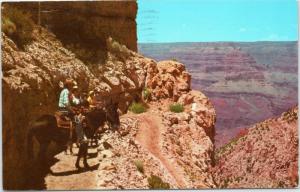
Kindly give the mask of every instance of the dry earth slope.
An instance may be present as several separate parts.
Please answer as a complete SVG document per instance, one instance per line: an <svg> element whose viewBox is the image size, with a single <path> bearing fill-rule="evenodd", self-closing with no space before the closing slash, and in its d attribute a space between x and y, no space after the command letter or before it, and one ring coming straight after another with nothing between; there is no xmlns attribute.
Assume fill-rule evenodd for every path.
<svg viewBox="0 0 300 192"><path fill-rule="evenodd" d="M298 107L294 107L288 111L283 113L280 117L269 119L255 125L244 132L237 138L218 150L216 154L217 164L214 168L214 177L217 183L220 188L290 188L298 186L298 145L299 141L298 136Z"/></svg>

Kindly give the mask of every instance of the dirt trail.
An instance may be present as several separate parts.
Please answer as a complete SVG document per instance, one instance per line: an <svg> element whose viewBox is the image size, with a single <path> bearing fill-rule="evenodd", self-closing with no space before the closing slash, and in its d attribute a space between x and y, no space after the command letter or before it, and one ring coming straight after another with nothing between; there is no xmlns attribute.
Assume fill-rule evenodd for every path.
<svg viewBox="0 0 300 192"><path fill-rule="evenodd" d="M97 185L98 172L98 168L99 164L97 158L96 159L97 153L97 149L89 149L89 157L88 162L91 167L87 170L88 169L77 170L75 167L76 156L71 155L67 155L63 152L55 156L59 161L53 166L51 168L52 173L48 175L45 179L46 189L51 190L78 190L95 189L99 189ZM77 154L77 148L73 149ZM81 160L81 168L83 166Z"/></svg>
<svg viewBox="0 0 300 192"><path fill-rule="evenodd" d="M184 177L185 176L181 175L181 170L179 170L174 166L174 162L171 162L162 154L160 146L161 140L161 134L163 130L163 125L160 118L157 116L150 114L145 114L138 116L134 116L140 120L139 129L138 133L136 137L137 141L146 149L150 152L157 158L160 160L164 167L168 170L171 175L175 180L178 185L179 188L184 188L186 185L183 179Z"/></svg>

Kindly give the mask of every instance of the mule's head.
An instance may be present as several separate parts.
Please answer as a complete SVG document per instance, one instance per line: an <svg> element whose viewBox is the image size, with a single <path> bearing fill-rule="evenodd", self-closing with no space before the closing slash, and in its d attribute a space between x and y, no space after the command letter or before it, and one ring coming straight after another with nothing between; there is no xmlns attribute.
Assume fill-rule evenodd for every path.
<svg viewBox="0 0 300 192"><path fill-rule="evenodd" d="M113 129L118 129L120 126L120 120L118 110L118 102L114 102L116 103L110 103L107 107L107 119L110 123L111 124Z"/></svg>

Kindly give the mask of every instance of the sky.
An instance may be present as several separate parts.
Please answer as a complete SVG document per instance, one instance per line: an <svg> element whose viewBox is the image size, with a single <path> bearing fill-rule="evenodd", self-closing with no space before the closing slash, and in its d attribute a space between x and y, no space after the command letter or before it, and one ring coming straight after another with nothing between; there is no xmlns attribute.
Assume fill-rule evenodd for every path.
<svg viewBox="0 0 300 192"><path fill-rule="evenodd" d="M224 41L241 41L245 42L262 41L294 41L298 40L298 21L297 0L138 0L138 11L137 20L138 42L142 43L183 42L201 42Z"/></svg>

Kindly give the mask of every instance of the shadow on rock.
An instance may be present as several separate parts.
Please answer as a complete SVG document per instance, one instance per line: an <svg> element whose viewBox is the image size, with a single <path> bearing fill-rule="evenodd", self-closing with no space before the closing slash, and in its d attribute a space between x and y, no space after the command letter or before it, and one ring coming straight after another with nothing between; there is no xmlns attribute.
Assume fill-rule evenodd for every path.
<svg viewBox="0 0 300 192"><path fill-rule="evenodd" d="M51 172L53 171L49 172L52 174L50 175L57 176L67 176L75 174L84 173L84 172L97 170L99 166L99 162L98 164L92 166L88 168L83 168L72 170L60 172Z"/></svg>
<svg viewBox="0 0 300 192"><path fill-rule="evenodd" d="M27 172L26 171L27 177L24 179L26 180L24 188L24 190L28 190L32 189L35 190L39 190L46 189L45 179L46 175L50 173L51 172L50 167L60 160L54 157L50 159L49 160L48 158L46 162L40 162L37 160L35 160L28 165Z"/></svg>
<svg viewBox="0 0 300 192"><path fill-rule="evenodd" d="M98 156L98 152L93 152L95 153L88 153L88 159L96 158Z"/></svg>

